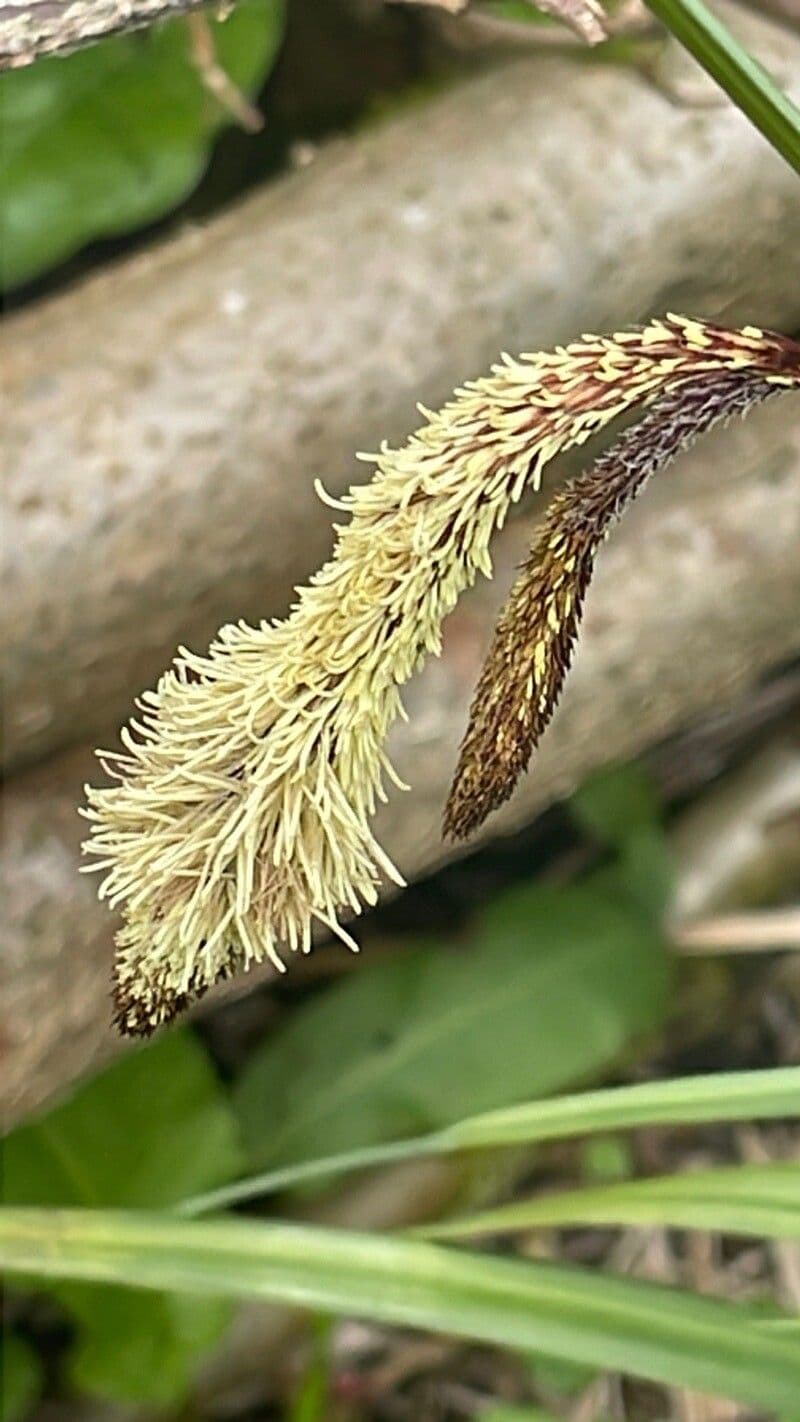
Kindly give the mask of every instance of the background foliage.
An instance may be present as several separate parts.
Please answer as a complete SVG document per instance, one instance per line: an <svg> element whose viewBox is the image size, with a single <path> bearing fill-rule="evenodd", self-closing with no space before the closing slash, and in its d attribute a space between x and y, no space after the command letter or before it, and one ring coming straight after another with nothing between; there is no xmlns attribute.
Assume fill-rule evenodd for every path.
<svg viewBox="0 0 800 1422"><path fill-rule="evenodd" d="M2 282L7 289L31 280L93 240L129 232L169 211L192 189L204 170L215 134L231 119L205 87L190 54L190 38L184 22L177 20L153 29L114 37L65 57L54 57L0 76L0 107L4 135L0 151L0 211L2 215ZM219 61L235 84L248 93L257 92L277 53L282 30L282 0L243 0L225 21L210 20Z"/></svg>

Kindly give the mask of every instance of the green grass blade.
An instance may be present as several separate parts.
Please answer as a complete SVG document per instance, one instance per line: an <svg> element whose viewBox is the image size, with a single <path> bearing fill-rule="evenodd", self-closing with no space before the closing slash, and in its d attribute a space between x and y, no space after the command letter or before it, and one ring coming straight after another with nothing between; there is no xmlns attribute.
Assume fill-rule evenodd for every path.
<svg viewBox="0 0 800 1422"><path fill-rule="evenodd" d="M730 1167L559 1192L518 1201L461 1219L450 1219L417 1229L413 1233L430 1238L467 1238L482 1234L581 1224L688 1228L766 1238L800 1240L800 1165L789 1163Z"/></svg>
<svg viewBox="0 0 800 1422"><path fill-rule="evenodd" d="M648 7L677 38L791 166L800 173L800 110L787 95L783 93L763 68L738 42L728 29L702 0L645 0Z"/></svg>
<svg viewBox="0 0 800 1422"><path fill-rule="evenodd" d="M323 1228L228 1219L189 1222L165 1215L116 1211L19 1209L0 1210L0 1266L29 1275L101 1281L140 1287L253 1298L400 1325L433 1330L515 1348L540 1350L554 1356L736 1399L759 1409L791 1409L800 1393L800 1353L792 1336L767 1328L751 1310L648 1283L561 1266L496 1258L419 1242Z"/></svg>
<svg viewBox="0 0 800 1422"><path fill-rule="evenodd" d="M253 1176L202 1196L193 1197L178 1207L179 1214L192 1215L223 1209L252 1198L303 1183L415 1157L445 1154L467 1149L526 1144L589 1133L642 1126L701 1124L707 1122L782 1118L800 1115L800 1066L739 1073L723 1073L588 1092L535 1101L465 1119L435 1134L325 1157Z"/></svg>
<svg viewBox="0 0 800 1422"><path fill-rule="evenodd" d="M469 1118L444 1133L455 1148L531 1143L593 1132L645 1126L701 1124L711 1122L795 1117L800 1114L800 1066L749 1072L720 1073L579 1093L504 1109Z"/></svg>

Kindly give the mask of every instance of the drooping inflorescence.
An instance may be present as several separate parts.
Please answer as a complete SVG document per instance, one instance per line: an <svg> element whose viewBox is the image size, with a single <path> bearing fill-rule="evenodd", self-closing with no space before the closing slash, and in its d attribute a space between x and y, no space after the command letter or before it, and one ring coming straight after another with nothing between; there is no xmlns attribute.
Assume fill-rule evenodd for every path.
<svg viewBox="0 0 800 1422"><path fill-rule="evenodd" d="M148 1033L220 978L267 957L282 968L281 949L308 951L315 921L355 945L338 920L375 902L382 877L400 878L371 832L370 819L392 771L384 747L389 725L401 711L399 689L429 653L439 652L442 621L479 571L491 575L489 540L526 489L539 487L544 467L558 452L584 443L624 412L671 391L675 397L664 416L680 446L688 433L679 409L682 389L695 409L700 389L716 387L729 412L741 407L732 391L800 385L800 346L751 326L735 331L672 315L636 330L500 362L487 377L465 385L398 450L381 447L373 479L336 504L351 517L337 532L334 554L304 588L286 621L225 626L204 656L182 649L155 689L139 698L139 715L122 731L122 750L100 754L113 784L87 790L90 837L85 847L104 874L99 893L123 912L115 965L115 1018L124 1033ZM511 682L529 692L537 713L541 714L541 652L522 651L523 678L511 650ZM622 473L616 494L604 498L595 466L593 548L627 495ZM466 828L464 757L448 824L457 833ZM628 475L637 485L650 469L626 454ZM568 574L569 552L547 566ZM524 627L537 630L528 593Z"/></svg>
<svg viewBox="0 0 800 1422"><path fill-rule="evenodd" d="M778 387L761 378L724 372L675 385L657 398L638 422L626 430L589 470L571 481L553 497L528 555L502 609L476 689L444 818L444 835L462 840L474 832L490 813L509 798L555 710L572 657L585 598L599 548L614 523L650 478L715 424L737 413L742 414L774 393Z"/></svg>

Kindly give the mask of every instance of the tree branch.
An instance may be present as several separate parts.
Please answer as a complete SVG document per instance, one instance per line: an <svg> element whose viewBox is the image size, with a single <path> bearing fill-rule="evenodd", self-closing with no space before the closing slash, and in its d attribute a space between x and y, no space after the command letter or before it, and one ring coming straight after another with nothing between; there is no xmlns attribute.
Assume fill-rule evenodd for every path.
<svg viewBox="0 0 800 1422"><path fill-rule="evenodd" d="M111 35L143 28L159 21L202 8L208 0L0 0L0 70L23 67L42 57L69 52Z"/></svg>

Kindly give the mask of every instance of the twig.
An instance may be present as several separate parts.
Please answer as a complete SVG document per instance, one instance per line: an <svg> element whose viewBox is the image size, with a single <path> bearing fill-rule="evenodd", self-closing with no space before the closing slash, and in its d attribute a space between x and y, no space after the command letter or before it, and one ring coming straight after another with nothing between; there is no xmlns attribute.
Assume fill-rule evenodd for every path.
<svg viewBox="0 0 800 1422"><path fill-rule="evenodd" d="M609 32L606 13L598 0L528 0L532 7L559 20L571 29L584 42L594 46L606 39ZM462 13L469 4L469 0L400 0L401 3L420 3L443 10L452 15Z"/></svg>
<svg viewBox="0 0 800 1422"><path fill-rule="evenodd" d="M595 45L605 40L608 35L605 12L596 0L532 0L536 8L560 20L576 33L588 44Z"/></svg>
<svg viewBox="0 0 800 1422"><path fill-rule="evenodd" d="M198 11L187 14L186 21L190 38L191 57L204 85L226 111L231 114L245 131L254 133L262 130L264 119L259 109L248 100L219 63L215 47L213 34L206 14Z"/></svg>
<svg viewBox="0 0 800 1422"><path fill-rule="evenodd" d="M800 950L800 906L782 909L733 913L706 918L676 929L672 936L673 947L680 953L688 956L715 953L738 953L767 952L779 948Z"/></svg>

